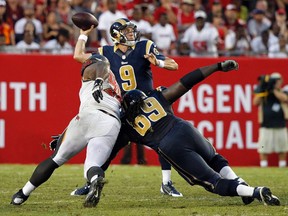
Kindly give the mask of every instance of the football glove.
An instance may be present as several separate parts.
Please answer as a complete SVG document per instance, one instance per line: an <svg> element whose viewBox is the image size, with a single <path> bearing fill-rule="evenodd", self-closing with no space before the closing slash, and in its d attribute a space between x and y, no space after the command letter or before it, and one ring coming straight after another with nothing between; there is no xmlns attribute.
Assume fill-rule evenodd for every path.
<svg viewBox="0 0 288 216"><path fill-rule="evenodd" d="M51 137L53 140L49 143L49 147L51 151L54 151L56 149L58 141L60 137L60 135L52 135Z"/></svg>
<svg viewBox="0 0 288 216"><path fill-rule="evenodd" d="M233 70L238 70L239 66L237 62L233 60L228 60L218 63L218 66L219 70L224 71L222 72L227 72Z"/></svg>
<svg viewBox="0 0 288 216"><path fill-rule="evenodd" d="M96 102L100 103L100 98L102 101L103 97L102 91L103 89L103 81L105 81L101 78L96 78L95 82L94 83L93 89L92 90L92 94Z"/></svg>

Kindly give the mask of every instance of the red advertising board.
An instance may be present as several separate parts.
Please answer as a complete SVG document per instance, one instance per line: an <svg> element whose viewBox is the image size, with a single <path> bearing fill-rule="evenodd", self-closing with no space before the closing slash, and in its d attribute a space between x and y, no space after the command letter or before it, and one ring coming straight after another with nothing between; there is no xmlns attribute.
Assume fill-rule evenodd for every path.
<svg viewBox="0 0 288 216"><path fill-rule="evenodd" d="M78 91L81 85L80 64L75 62L71 56L21 55L0 55L0 163L39 163L51 154L48 145L51 136L62 132L72 117L77 114L79 103ZM262 74L269 74L276 71L281 73L286 81L288 81L287 60L283 59L251 58L235 58L239 62L240 70L227 73L216 73L195 87L174 104L175 114L193 123L213 144L219 153L223 154L233 166L257 166L259 162L257 150L258 127L257 116L257 108L252 105L253 89L257 82L257 77ZM168 86L179 79L186 73L200 67L220 61L225 58L190 58L175 58L179 65L179 71L169 71L159 68L153 67L154 86ZM145 151L148 164L153 165L158 165L158 156L147 147ZM84 163L85 151L69 161L71 163ZM271 158L273 165L277 165L277 159L275 155ZM118 163L122 153L121 151L113 162ZM132 162L136 162L135 157Z"/></svg>

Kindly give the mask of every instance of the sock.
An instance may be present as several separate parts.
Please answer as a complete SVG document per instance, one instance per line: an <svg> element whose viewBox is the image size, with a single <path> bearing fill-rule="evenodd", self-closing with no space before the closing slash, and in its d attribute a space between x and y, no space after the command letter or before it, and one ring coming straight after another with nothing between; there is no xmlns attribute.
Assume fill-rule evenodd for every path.
<svg viewBox="0 0 288 216"><path fill-rule="evenodd" d="M28 196L32 193L31 192L35 190L36 188L29 180L22 189L24 195Z"/></svg>
<svg viewBox="0 0 288 216"><path fill-rule="evenodd" d="M171 170L162 170L162 180L163 184L168 184L168 183L171 179Z"/></svg>
<svg viewBox="0 0 288 216"><path fill-rule="evenodd" d="M97 178L98 178L98 175L94 175L91 179L91 183L92 182Z"/></svg>
<svg viewBox="0 0 288 216"><path fill-rule="evenodd" d="M102 168L97 166L92 166L92 168L91 166L87 172L87 179L91 184L92 182L92 181L96 179L98 176L102 176L104 179L105 175L105 174Z"/></svg>
<svg viewBox="0 0 288 216"><path fill-rule="evenodd" d="M228 179L236 179L238 177L235 173L231 168L232 167L226 166L222 168L219 173L223 178Z"/></svg>
<svg viewBox="0 0 288 216"><path fill-rule="evenodd" d="M238 185L236 189L237 192L239 196L252 197L254 191L254 187L247 186L243 185Z"/></svg>
<svg viewBox="0 0 288 216"><path fill-rule="evenodd" d="M268 165L268 161L266 160L261 160L260 162L260 166L263 167L267 167Z"/></svg>
<svg viewBox="0 0 288 216"><path fill-rule="evenodd" d="M282 167L280 168L286 167L287 163L286 164L286 160L280 160L279 163L279 167Z"/></svg>
<svg viewBox="0 0 288 216"><path fill-rule="evenodd" d="M261 187L255 187L254 190L252 197L254 198L258 198L256 199L261 200L261 198L260 191Z"/></svg>

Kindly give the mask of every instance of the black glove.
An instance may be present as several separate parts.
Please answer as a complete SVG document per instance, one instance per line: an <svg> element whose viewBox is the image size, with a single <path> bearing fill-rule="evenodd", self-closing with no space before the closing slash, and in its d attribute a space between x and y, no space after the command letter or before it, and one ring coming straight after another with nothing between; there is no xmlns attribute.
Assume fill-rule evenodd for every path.
<svg viewBox="0 0 288 216"><path fill-rule="evenodd" d="M56 149L58 141L60 137L60 135L52 135L51 137L53 140L49 143L49 147L51 151L54 151Z"/></svg>
<svg viewBox="0 0 288 216"><path fill-rule="evenodd" d="M237 62L233 60L228 60L218 63L218 68L220 71L227 72L233 70L238 70L239 66Z"/></svg>
<svg viewBox="0 0 288 216"><path fill-rule="evenodd" d="M92 90L92 94L94 98L96 101L96 102L100 103L100 98L102 101L103 97L102 91L103 89L103 79L101 78L97 78L94 83L93 89Z"/></svg>

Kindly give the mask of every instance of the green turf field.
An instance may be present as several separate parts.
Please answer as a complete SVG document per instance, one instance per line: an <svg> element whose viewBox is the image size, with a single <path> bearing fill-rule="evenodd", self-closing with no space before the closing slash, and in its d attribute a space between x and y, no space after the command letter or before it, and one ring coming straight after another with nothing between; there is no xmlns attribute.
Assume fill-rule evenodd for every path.
<svg viewBox="0 0 288 216"><path fill-rule="evenodd" d="M254 186L266 186L270 187L273 193L278 196L281 202L281 206L265 206L257 201L247 206L243 205L240 197L222 197L208 192L198 186L190 187L173 169L172 178L176 186L183 194L184 198L174 198L161 195L159 191L161 182L161 172L160 167L136 166L126 166L114 165L109 168L106 173L106 178L108 181L103 190L101 199L97 207L89 209L82 207L83 197L73 197L69 194L75 187L80 186L84 183L82 165L65 165L57 170L48 182L39 187L22 206L14 206L9 204L12 195L26 183L36 165L8 165L2 164L0 168L0 216L7 216L84 216L88 215L103 216L200 216L235 216L253 216L288 215L288 168L268 168L262 169L257 167L245 168L241 168L235 167L234 170L250 184Z"/></svg>

